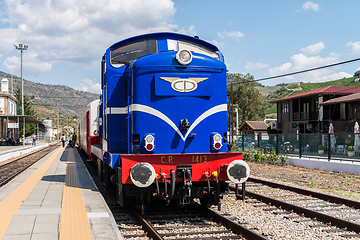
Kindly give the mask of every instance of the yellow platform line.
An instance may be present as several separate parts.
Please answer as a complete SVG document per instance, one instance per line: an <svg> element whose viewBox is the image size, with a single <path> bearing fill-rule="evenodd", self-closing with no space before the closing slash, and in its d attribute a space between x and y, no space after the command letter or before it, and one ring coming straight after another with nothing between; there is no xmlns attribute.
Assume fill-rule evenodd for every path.
<svg viewBox="0 0 360 240"><path fill-rule="evenodd" d="M0 203L0 239L3 238L14 215L21 205L32 191L44 175L53 162L56 158L62 151L61 147L53 154L27 179L16 189L5 199Z"/></svg>
<svg viewBox="0 0 360 240"><path fill-rule="evenodd" d="M90 227L85 206L80 186L79 181L74 154L74 151L69 151L67 162L67 166L64 189L63 190L63 194L61 215L60 226L60 234L59 239L62 240L77 239L75 240L84 239L91 239L91 234Z"/></svg>

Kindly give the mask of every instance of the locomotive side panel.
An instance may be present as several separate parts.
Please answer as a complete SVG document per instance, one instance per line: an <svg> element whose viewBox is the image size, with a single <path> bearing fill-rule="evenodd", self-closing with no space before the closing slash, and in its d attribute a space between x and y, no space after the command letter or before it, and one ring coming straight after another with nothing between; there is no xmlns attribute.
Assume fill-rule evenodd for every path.
<svg viewBox="0 0 360 240"><path fill-rule="evenodd" d="M103 94L103 112L104 114L102 123L103 125L103 131L102 138L105 143L105 147L103 144L103 150L111 152L127 153L127 107L128 95L127 78L124 74L123 69L119 69L115 70L107 60L106 65L107 70L102 82ZM106 54L110 54L108 50Z"/></svg>

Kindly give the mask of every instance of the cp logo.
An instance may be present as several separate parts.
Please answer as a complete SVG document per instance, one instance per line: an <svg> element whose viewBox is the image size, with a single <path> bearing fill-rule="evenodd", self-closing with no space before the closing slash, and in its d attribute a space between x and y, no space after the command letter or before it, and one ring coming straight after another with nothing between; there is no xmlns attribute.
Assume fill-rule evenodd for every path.
<svg viewBox="0 0 360 240"><path fill-rule="evenodd" d="M172 89L178 92L184 92L182 93L190 92L194 91L197 87L198 83L202 81L209 79L207 78L191 78L185 79L187 78L168 77L160 77L160 79L164 80L171 83L171 85Z"/></svg>

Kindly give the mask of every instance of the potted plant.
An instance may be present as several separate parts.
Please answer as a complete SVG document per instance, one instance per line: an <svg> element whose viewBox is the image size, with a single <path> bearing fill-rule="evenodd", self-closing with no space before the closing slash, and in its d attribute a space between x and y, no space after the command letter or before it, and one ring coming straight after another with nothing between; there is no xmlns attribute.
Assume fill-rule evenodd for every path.
<svg viewBox="0 0 360 240"><path fill-rule="evenodd" d="M319 145L318 148L318 153L319 155L323 155L324 153L324 149L325 147L323 145Z"/></svg>
<svg viewBox="0 0 360 240"><path fill-rule="evenodd" d="M354 157L355 155L354 147L352 146L348 146L348 156L350 157Z"/></svg>
<svg viewBox="0 0 360 240"><path fill-rule="evenodd" d="M299 145L295 145L294 150L295 153L299 153Z"/></svg>

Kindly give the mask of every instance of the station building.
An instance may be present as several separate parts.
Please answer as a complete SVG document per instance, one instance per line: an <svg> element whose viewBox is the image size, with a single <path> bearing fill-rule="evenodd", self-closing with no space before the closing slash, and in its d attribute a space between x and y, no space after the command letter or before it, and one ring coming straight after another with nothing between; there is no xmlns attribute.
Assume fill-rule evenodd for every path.
<svg viewBox="0 0 360 240"><path fill-rule="evenodd" d="M37 119L32 116L26 115L17 115L16 112L18 101L14 95L10 93L9 88L9 80L5 78L1 80L0 97L0 145L4 145L7 139L12 139L16 142L19 142L21 140L20 131L20 123L30 123L37 124L37 136L45 135L41 133L47 132L46 127L43 122Z"/></svg>

